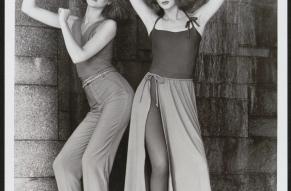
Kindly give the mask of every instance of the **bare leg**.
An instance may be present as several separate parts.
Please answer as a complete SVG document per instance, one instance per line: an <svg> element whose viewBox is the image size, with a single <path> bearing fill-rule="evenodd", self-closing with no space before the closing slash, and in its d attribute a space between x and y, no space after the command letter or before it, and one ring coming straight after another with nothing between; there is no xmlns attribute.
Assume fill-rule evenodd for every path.
<svg viewBox="0 0 291 191"><path fill-rule="evenodd" d="M150 191L168 191L169 166L166 143L164 134L163 129L161 117L159 109L155 106L155 92L154 92L156 83L151 80L151 95L152 99L151 104L146 123L145 137L146 141L146 145L148 152L152 168L152 171L150 181Z"/></svg>

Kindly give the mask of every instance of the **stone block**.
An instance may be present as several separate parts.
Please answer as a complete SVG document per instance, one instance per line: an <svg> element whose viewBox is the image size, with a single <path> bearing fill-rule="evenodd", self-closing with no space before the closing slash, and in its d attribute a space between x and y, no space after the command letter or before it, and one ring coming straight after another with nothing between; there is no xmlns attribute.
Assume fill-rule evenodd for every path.
<svg viewBox="0 0 291 191"><path fill-rule="evenodd" d="M269 83L276 84L277 82L277 59L275 58L257 58L256 60L255 75L256 79L256 83Z"/></svg>
<svg viewBox="0 0 291 191"><path fill-rule="evenodd" d="M115 60L132 60L136 58L136 53L138 48L137 37L137 17L133 16L121 25L118 25L117 35L115 36L114 55Z"/></svg>
<svg viewBox="0 0 291 191"><path fill-rule="evenodd" d="M57 111L58 108L57 103L57 93L56 88L52 87L30 86L17 85L15 88L15 139L57 139Z"/></svg>
<svg viewBox="0 0 291 191"><path fill-rule="evenodd" d="M71 63L70 59L62 57L59 57L58 60L58 91L61 93L67 93L71 91L72 82L74 78L77 78L75 70L75 65Z"/></svg>
<svg viewBox="0 0 291 191"><path fill-rule="evenodd" d="M250 86L249 89L249 107L250 115L257 116L276 116L277 110L277 95L276 88L273 86L266 86L259 85L255 86Z"/></svg>
<svg viewBox="0 0 291 191"><path fill-rule="evenodd" d="M255 10L254 6L248 3L239 3L238 10L239 17L238 18L238 34L237 36L239 40L239 45L242 46L255 46L256 44L256 34L255 29L256 31L255 20Z"/></svg>
<svg viewBox="0 0 291 191"><path fill-rule="evenodd" d="M71 134L72 133L71 118L70 113L68 112L59 112L59 125L58 123L59 127L59 140L67 140Z"/></svg>
<svg viewBox="0 0 291 191"><path fill-rule="evenodd" d="M15 30L16 39L15 44L16 42L16 55L19 56L24 56L43 57L55 57L57 54L57 34L54 29L48 29L31 27L17 26Z"/></svg>
<svg viewBox="0 0 291 191"><path fill-rule="evenodd" d="M247 191L256 191L260 190L271 191L277 191L276 185L276 174L266 173L262 173L258 174L251 174L249 175L249 179L247 187L248 188Z"/></svg>
<svg viewBox="0 0 291 191"><path fill-rule="evenodd" d="M205 151L207 158L209 169L210 172L217 173L223 173L224 169L224 161L223 163L224 158L223 149L224 145L223 140L218 138L214 138L204 137L203 140L205 148Z"/></svg>
<svg viewBox="0 0 291 191"><path fill-rule="evenodd" d="M58 101L59 111L63 111L68 112L70 111L70 102L72 95L70 92L58 92Z"/></svg>
<svg viewBox="0 0 291 191"><path fill-rule="evenodd" d="M211 186L213 191L250 191L246 189L248 184L248 177L245 175L236 175L234 174L230 175L215 174L211 175Z"/></svg>
<svg viewBox="0 0 291 191"><path fill-rule="evenodd" d="M218 138L204 137L205 148L208 161L209 167L210 172L218 174L234 174L263 173L276 173L276 141L271 139L265 139L229 138Z"/></svg>
<svg viewBox="0 0 291 191"><path fill-rule="evenodd" d="M248 97L248 87L247 85L227 84L206 83L205 83L195 83L195 89L196 95L197 97L208 98L226 98L243 99L247 99Z"/></svg>
<svg viewBox="0 0 291 191"><path fill-rule="evenodd" d="M260 172L271 173L275 173L277 168L277 141L272 139L261 139L258 138L254 139L250 139L248 143L248 162L245 168L243 169L249 172Z"/></svg>
<svg viewBox="0 0 291 191"><path fill-rule="evenodd" d="M212 54L216 55L225 54L235 55L237 51L238 45L238 40L237 36L238 32L238 28L237 24L223 23L209 22L206 27L204 32L200 46L200 52L204 54Z"/></svg>
<svg viewBox="0 0 291 191"><path fill-rule="evenodd" d="M259 47L277 47L277 6L255 6L255 20L254 20L256 28L256 45Z"/></svg>
<svg viewBox="0 0 291 191"><path fill-rule="evenodd" d="M249 47L246 47L240 46L237 51L236 54L237 56L246 57L260 57L267 58L272 57L273 51L272 53L271 49L267 48Z"/></svg>
<svg viewBox="0 0 291 191"><path fill-rule="evenodd" d="M204 55L200 55L194 69L194 73L193 77L195 82L219 83L234 83L239 84L254 83L254 71L255 65L253 59L248 57L240 57L220 56Z"/></svg>
<svg viewBox="0 0 291 191"><path fill-rule="evenodd" d="M246 139L223 138L204 138L205 148L210 172L215 173L222 173L226 174L231 173L239 173L243 171L246 167L248 160L247 151L247 143L248 143Z"/></svg>
<svg viewBox="0 0 291 191"><path fill-rule="evenodd" d="M199 119L201 126L202 134L206 136L226 136L247 137L248 135L248 113L247 100L233 99L224 99L212 98L208 99L202 98L197 98L197 106Z"/></svg>
<svg viewBox="0 0 291 191"><path fill-rule="evenodd" d="M250 136L259 136L272 137L276 137L277 135L277 119L275 118L270 118L256 117L258 118L253 118L249 119L249 132Z"/></svg>
<svg viewBox="0 0 291 191"><path fill-rule="evenodd" d="M215 14L211 19L209 22L226 23L237 24L239 19L240 15L239 9L241 5L239 4L242 4L236 1L229 1L229 0L224 2L219 10Z"/></svg>
<svg viewBox="0 0 291 191"><path fill-rule="evenodd" d="M15 178L14 187L15 185L15 190L20 191L58 191L56 182L54 178Z"/></svg>
<svg viewBox="0 0 291 191"><path fill-rule="evenodd" d="M53 86L57 85L57 63L56 59L39 58L31 57L22 57L16 56L15 63L15 83L18 84L28 84L49 85L53 85Z"/></svg>
<svg viewBox="0 0 291 191"><path fill-rule="evenodd" d="M15 141L14 145L15 153L15 164L14 173L16 178L27 177L49 177L54 176L52 165L55 158L64 144L62 142L52 141Z"/></svg>
<svg viewBox="0 0 291 191"><path fill-rule="evenodd" d="M241 191L275 191L276 189L276 175L274 174L265 174L259 173L261 174L241 174L243 175L235 174L228 175L216 174L212 174L211 176L211 180L212 190L215 191L234 191L232 190Z"/></svg>

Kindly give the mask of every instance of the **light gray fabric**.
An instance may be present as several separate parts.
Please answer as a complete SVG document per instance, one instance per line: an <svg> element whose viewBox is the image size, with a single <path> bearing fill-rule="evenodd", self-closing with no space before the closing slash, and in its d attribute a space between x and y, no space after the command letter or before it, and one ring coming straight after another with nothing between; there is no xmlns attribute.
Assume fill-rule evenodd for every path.
<svg viewBox="0 0 291 191"><path fill-rule="evenodd" d="M132 109L129 139L126 174L125 187L125 191L146 191L144 170L145 160L145 126L147 117L151 103L151 98L150 89L152 79L156 84L156 103L160 109L168 152L170 173L169 182L169 191L211 191L208 167L202 140L196 105L194 86L192 79L181 79L165 78L152 73L148 73L141 82L135 94Z"/></svg>
<svg viewBox="0 0 291 191"><path fill-rule="evenodd" d="M110 72L99 76L101 77L93 81L85 87L85 90L90 107L91 108L85 118L70 137L55 160L53 166L54 171L59 191L81 191L81 176L83 179L84 191L107 191L109 178L115 155L120 141L129 121L133 95L133 92L130 86L124 78L118 72Z"/></svg>

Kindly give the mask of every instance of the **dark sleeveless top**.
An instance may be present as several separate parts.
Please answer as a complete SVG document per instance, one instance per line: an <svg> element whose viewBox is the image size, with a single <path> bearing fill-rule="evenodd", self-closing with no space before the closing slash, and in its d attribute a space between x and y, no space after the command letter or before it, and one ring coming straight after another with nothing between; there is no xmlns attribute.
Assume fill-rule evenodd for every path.
<svg viewBox="0 0 291 191"><path fill-rule="evenodd" d="M79 78L83 81L87 79L92 76L107 70L109 68L114 68L111 64L113 52L113 40L111 40L106 46L95 55L83 62L77 63L76 66L77 71ZM82 21L81 19L77 19L74 23L72 27L72 33L76 41L80 46L84 46L88 40L89 42L90 38L92 38L95 33L96 28L103 22L101 21L97 22L93 24L85 31L83 36L82 37L81 30L81 25Z"/></svg>
<svg viewBox="0 0 291 191"><path fill-rule="evenodd" d="M198 55L199 47L201 39L201 36L198 32L194 26L193 22L197 23L185 13L189 19L186 25L188 30L176 32L155 29L156 24L160 18L157 19L151 32L150 36L152 43L152 51L153 59L151 67L150 72L157 74L161 76L173 78L191 78L193 72L195 60ZM193 27L190 29L191 25Z"/></svg>

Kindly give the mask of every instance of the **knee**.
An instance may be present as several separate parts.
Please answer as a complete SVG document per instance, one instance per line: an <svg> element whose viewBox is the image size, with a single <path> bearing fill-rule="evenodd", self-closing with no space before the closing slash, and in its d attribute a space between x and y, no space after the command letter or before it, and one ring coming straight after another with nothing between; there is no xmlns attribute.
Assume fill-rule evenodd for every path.
<svg viewBox="0 0 291 191"><path fill-rule="evenodd" d="M162 158L162 157L153 161L151 165L152 165L152 172L153 174L163 176L168 175L169 171L169 164L167 158Z"/></svg>
<svg viewBox="0 0 291 191"><path fill-rule="evenodd" d="M100 170L104 170L105 166L105 157L101 157L103 156L100 154L94 154L91 152L87 152L87 151L83 154L82 161L82 166L83 170L95 170L93 171Z"/></svg>
<svg viewBox="0 0 291 191"><path fill-rule="evenodd" d="M55 175L70 174L74 174L73 169L74 164L71 164L70 160L67 160L64 156L63 158L62 154L59 154L56 158L53 163L53 170L55 174Z"/></svg>

